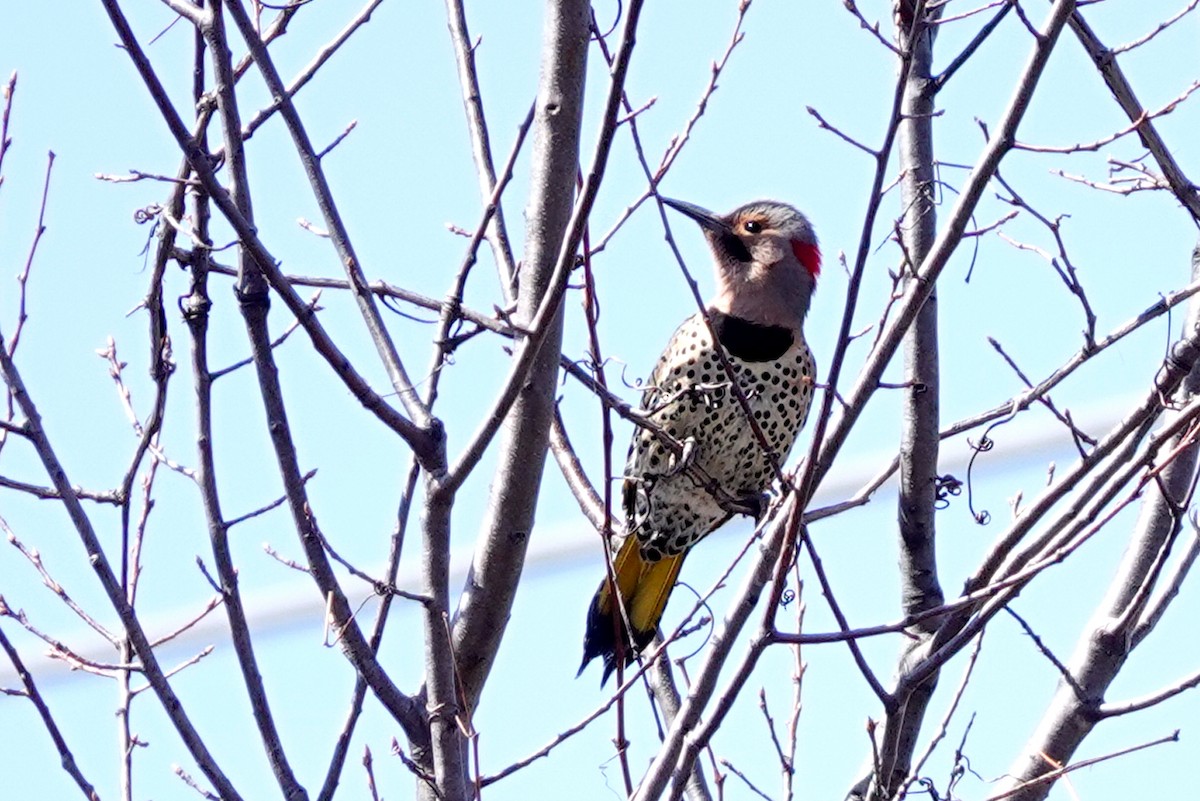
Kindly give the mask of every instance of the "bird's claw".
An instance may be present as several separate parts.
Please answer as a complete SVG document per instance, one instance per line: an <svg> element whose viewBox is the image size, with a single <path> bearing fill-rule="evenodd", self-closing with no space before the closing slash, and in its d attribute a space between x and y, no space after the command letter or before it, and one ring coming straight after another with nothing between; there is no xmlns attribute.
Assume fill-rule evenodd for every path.
<svg viewBox="0 0 1200 801"><path fill-rule="evenodd" d="M697 444L695 438L689 437L682 441L682 450L680 454L672 463L669 470L665 475L668 476L674 476L688 469L695 461Z"/></svg>
<svg viewBox="0 0 1200 801"><path fill-rule="evenodd" d="M747 495L737 498L734 505L740 513L752 516L756 523L761 523L763 517L770 505L771 501L771 497L770 493L764 492L763 493Z"/></svg>

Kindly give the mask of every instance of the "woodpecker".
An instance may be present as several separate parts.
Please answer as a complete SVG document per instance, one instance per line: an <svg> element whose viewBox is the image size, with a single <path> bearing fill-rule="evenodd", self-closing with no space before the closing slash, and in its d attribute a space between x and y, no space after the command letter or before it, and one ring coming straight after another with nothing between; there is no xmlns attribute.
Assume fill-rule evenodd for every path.
<svg viewBox="0 0 1200 801"><path fill-rule="evenodd" d="M804 214L788 204L769 200L754 201L721 216L690 203L663 198L664 203L699 224L713 254L717 292L705 313L691 316L676 330L649 377L640 407L652 426L637 428L632 438L624 476L622 499L627 533L623 542L614 543L613 575L623 611L613 603L613 587L606 576L589 607L580 675L593 657L603 657L602 686L617 665L619 651L627 664L652 641L687 552L699 541L732 517L731 508L761 509L761 498L775 477L770 457L756 436L714 345L714 332L752 413L775 459L782 463L805 421L813 396L815 365L802 331L820 270L821 256L814 229ZM681 455L655 431L655 427L683 446Z"/></svg>

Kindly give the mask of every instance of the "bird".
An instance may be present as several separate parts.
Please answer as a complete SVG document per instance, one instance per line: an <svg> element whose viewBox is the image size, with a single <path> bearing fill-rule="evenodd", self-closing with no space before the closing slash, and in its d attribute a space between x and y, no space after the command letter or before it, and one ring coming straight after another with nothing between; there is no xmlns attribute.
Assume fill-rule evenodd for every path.
<svg viewBox="0 0 1200 801"><path fill-rule="evenodd" d="M814 392L816 367L802 329L821 268L820 245L809 218L790 204L758 199L721 216L697 205L663 197L661 202L699 224L713 256L716 292L704 312L689 317L677 328L645 384L640 410L650 425L638 427L632 436L621 493L625 524L624 540L613 542L612 581L606 574L588 609L580 675L596 656L603 661L602 687L621 660L629 665L653 639L684 560L693 546L732 517L735 509L759 516L777 466L784 460L806 420ZM746 406L736 397L714 341L714 334L742 391ZM747 405L774 457L767 454L746 415ZM614 586L623 607L614 604Z"/></svg>

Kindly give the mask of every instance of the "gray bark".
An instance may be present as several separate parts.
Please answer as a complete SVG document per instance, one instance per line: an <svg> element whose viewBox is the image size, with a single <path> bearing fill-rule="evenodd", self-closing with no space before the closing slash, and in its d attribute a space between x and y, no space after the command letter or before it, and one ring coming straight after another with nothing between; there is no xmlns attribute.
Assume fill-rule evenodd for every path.
<svg viewBox="0 0 1200 801"><path fill-rule="evenodd" d="M553 413L562 328L561 309L552 322L526 381L505 421L499 443L499 459L479 543L454 622L453 643L461 685L468 704L474 706L494 660L516 592L533 524ZM527 240L519 277L518 306L514 319L521 327L530 323L550 285L573 206L579 159L579 144L590 15L589 4L580 0L551 0L546 5L541 82L536 107L531 195L527 209Z"/></svg>
<svg viewBox="0 0 1200 801"><path fill-rule="evenodd" d="M903 341L905 357L897 518L902 612L910 616L941 605L945 601L937 576L935 540L940 416L937 290L932 288ZM904 215L900 233L905 259L902 269L905 287L917 281L916 268L928 255L936 236L933 132L936 86L932 76L933 46L937 28L927 24L940 16L940 7L913 19L919 4L906 0L899 4L897 37L901 50L909 54L910 63L902 101L898 148L903 177L901 187ZM908 668L937 628L937 620L931 617L911 627L897 667L897 687L879 731L878 764L868 764L868 774L850 791L849 798L893 798L908 774L924 715L936 684L937 674L913 686L903 680Z"/></svg>
<svg viewBox="0 0 1200 801"><path fill-rule="evenodd" d="M665 722L668 728L672 725L681 708L682 700L669 659L668 655L665 651L655 661L647 673L647 678L655 698L663 714ZM709 790L701 764L697 761L693 764L684 792L690 801L712 801L713 796ZM663 642L661 633L655 637L654 643L656 647Z"/></svg>
<svg viewBox="0 0 1200 801"><path fill-rule="evenodd" d="M1161 559L1177 535L1184 520L1184 508L1195 481L1198 447L1195 442L1183 448L1148 486L1140 514L1124 556L1113 577L1108 592L1067 664L1069 678L1062 678L1047 711L1019 757L1013 763L999 792L1016 791L1009 797L1017 801L1039 801L1047 796L1055 781L1041 779L1058 765L1067 765L1083 740L1103 717L1101 709L1105 693L1138 643L1140 615L1160 574ZM1171 408L1180 408L1200 394L1200 367L1194 367L1172 398ZM1185 327L1185 337L1200 330L1200 300L1192 298ZM1196 246L1191 257L1192 279L1200 277L1200 244ZM1169 454L1189 435L1185 432L1167 443L1159 455ZM1169 410L1163 417L1163 426L1170 425L1178 413Z"/></svg>

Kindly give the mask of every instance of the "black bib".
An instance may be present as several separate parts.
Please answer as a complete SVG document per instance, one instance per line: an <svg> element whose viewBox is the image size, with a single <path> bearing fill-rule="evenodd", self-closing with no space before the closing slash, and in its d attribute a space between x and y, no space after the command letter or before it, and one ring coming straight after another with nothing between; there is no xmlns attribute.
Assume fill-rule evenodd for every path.
<svg viewBox="0 0 1200 801"><path fill-rule="evenodd" d="M794 339L792 332L785 327L760 325L739 317L732 316L710 308L708 313L721 345L733 356L748 362L764 362L778 359L792 346Z"/></svg>

